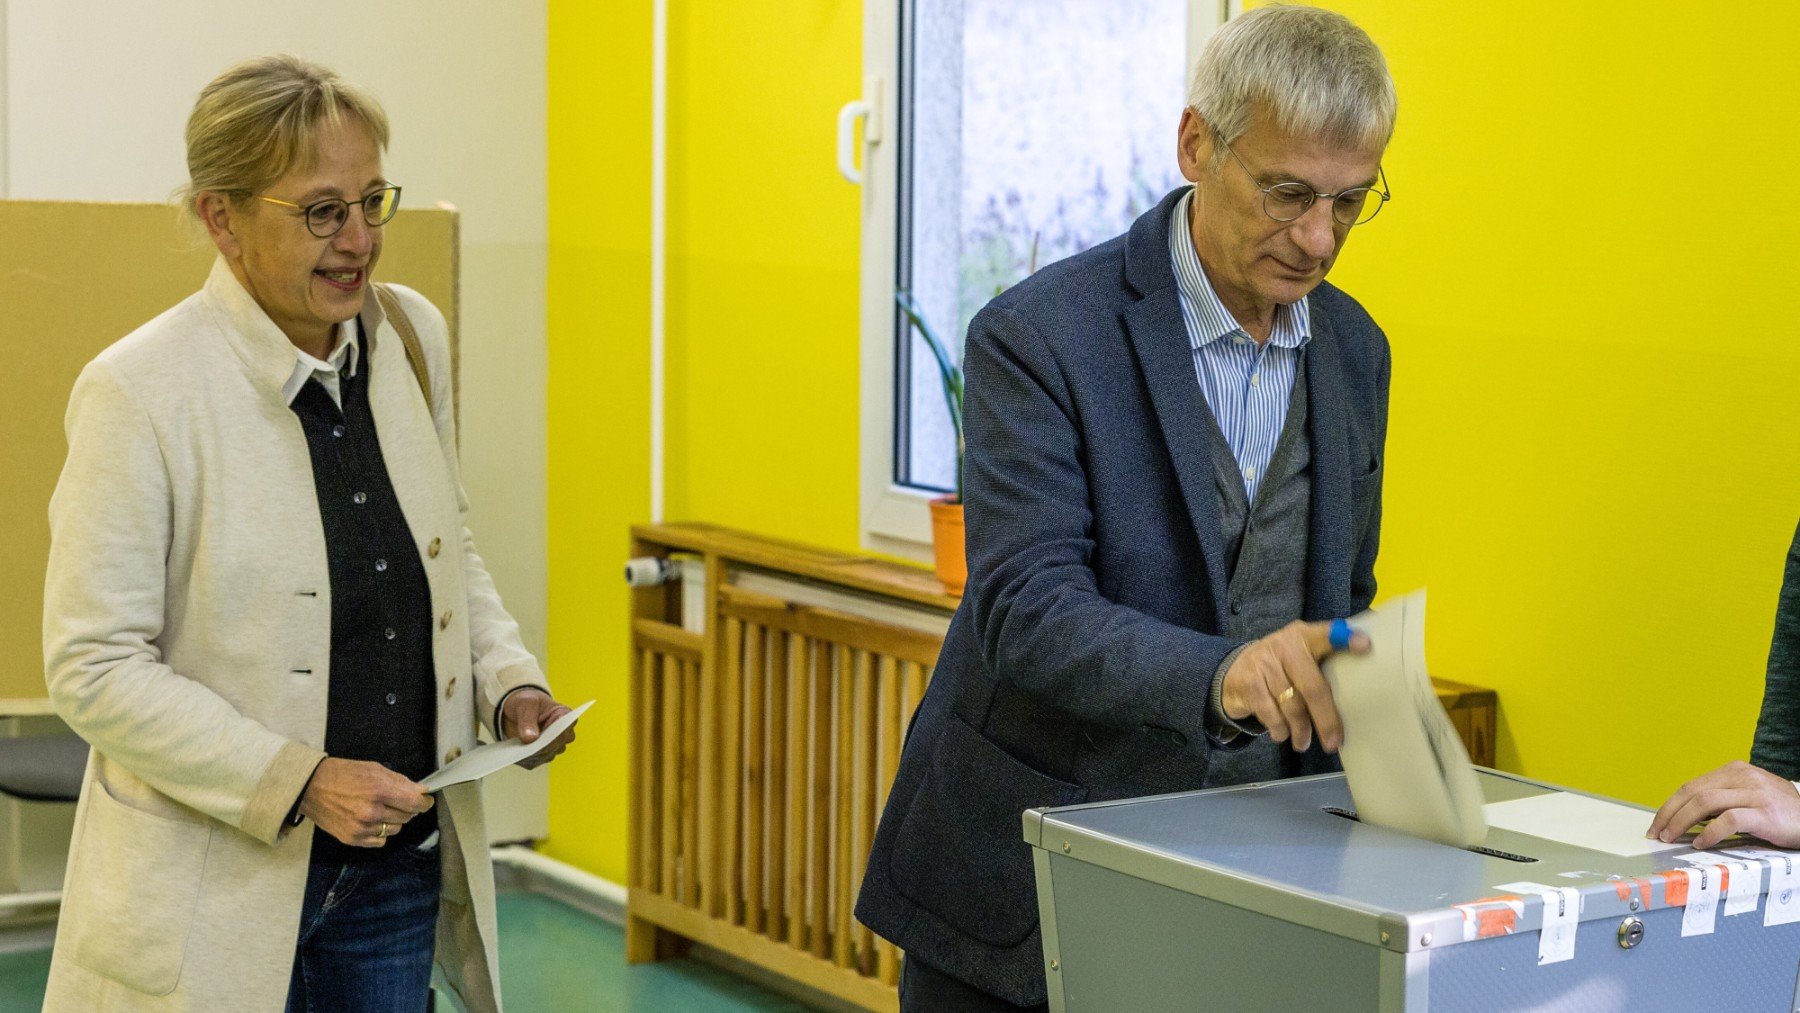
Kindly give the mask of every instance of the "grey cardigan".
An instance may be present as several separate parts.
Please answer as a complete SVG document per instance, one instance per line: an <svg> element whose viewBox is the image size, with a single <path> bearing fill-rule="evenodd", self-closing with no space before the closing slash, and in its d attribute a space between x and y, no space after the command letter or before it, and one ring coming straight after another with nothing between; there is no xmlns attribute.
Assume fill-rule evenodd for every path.
<svg viewBox="0 0 1800 1013"><path fill-rule="evenodd" d="M970 581L909 738L873 845L856 917L913 956L1017 1005L1045 1001L1031 862L1019 819L1023 809L1200 788L1212 751L1204 724L1213 671L1240 642L1226 635L1227 563L1205 413L1169 257L1168 231L1180 189L1137 220L1128 234L1038 272L989 304L971 324L966 351L966 516ZM1389 375L1388 341L1361 307L1334 286L1314 290L1306 388L1313 491L1304 613L1311 620L1349 615L1369 605L1373 597ZM1335 762L1316 749L1302 758L1286 752L1285 774L1330 770Z"/></svg>

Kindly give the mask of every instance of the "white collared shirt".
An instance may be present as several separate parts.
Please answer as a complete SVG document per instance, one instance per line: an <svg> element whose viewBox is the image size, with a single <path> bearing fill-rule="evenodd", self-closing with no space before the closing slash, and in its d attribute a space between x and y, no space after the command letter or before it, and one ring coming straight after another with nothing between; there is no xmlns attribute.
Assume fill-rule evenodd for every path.
<svg viewBox="0 0 1800 1013"><path fill-rule="evenodd" d="M345 375L354 376L358 367L359 353L356 338L356 318L339 324L335 346L323 361L296 347L296 362L294 370L282 388L284 403L291 405L309 379L317 378L341 410L340 378Z"/></svg>
<svg viewBox="0 0 1800 1013"><path fill-rule="evenodd" d="M1309 299L1276 307L1270 339L1258 346L1218 297L1202 265L1188 228L1193 200L1191 191L1180 200L1171 219L1169 241L1180 306L1192 348L1197 377L1204 396L1223 437L1232 449L1248 498L1252 503L1284 428L1301 350L1311 341Z"/></svg>

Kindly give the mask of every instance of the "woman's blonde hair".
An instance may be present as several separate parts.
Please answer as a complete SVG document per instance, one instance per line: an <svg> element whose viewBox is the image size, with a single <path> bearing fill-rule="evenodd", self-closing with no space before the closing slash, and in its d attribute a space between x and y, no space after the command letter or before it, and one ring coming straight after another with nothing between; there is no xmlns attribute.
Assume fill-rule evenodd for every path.
<svg viewBox="0 0 1800 1013"><path fill-rule="evenodd" d="M192 213L194 196L204 191L218 191L239 200L257 193L298 166L310 164L316 154L322 128L352 117L365 124L380 149L385 150L389 140L389 123L378 101L325 68L287 53L243 61L227 69L202 90L187 123L186 136L189 183L178 193L182 202Z"/></svg>

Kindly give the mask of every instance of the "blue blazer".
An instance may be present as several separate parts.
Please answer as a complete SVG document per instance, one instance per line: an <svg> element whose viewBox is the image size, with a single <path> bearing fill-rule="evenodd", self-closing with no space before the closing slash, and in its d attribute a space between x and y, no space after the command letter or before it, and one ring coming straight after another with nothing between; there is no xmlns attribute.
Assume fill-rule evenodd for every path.
<svg viewBox="0 0 1800 1013"><path fill-rule="evenodd" d="M1223 635L1228 580L1205 406L1180 308L1167 240L1178 189L1116 239L1042 270L992 301L972 321L966 346L966 512L969 583L908 739L875 839L856 909L857 919L919 959L1012 1003L1041 1003L1046 995L1030 847L1022 840L1022 810L1200 788L1212 751L1204 721L1212 674L1238 642ZM1305 616L1318 621L1366 609L1374 597L1390 363L1387 339L1358 303L1328 283L1310 294L1312 330L1306 374L1313 489ZM1316 745L1307 755L1285 752L1287 775L1336 769Z"/></svg>

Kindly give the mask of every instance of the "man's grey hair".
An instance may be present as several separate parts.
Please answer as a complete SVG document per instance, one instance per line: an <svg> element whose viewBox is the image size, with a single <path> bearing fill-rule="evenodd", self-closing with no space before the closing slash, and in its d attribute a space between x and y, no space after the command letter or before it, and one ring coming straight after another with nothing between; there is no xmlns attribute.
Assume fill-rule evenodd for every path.
<svg viewBox="0 0 1800 1013"><path fill-rule="evenodd" d="M1261 110L1285 133L1361 149L1384 149L1392 134L1397 114L1394 85L1381 51L1363 30L1341 14L1312 7L1274 5L1258 8L1230 20L1209 38L1199 58L1188 104L1227 145L1246 133L1255 114ZM1226 156L1222 145L1214 145L1213 160L1215 170Z"/></svg>

